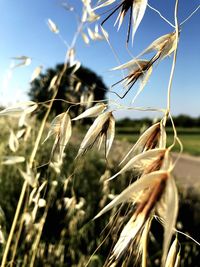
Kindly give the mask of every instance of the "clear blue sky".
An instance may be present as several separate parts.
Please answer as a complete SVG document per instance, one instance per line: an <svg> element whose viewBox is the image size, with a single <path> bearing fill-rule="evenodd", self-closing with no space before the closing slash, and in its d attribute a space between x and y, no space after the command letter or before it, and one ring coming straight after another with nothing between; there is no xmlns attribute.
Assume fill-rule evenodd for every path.
<svg viewBox="0 0 200 267"><path fill-rule="evenodd" d="M43 65L45 69L49 67L53 67L58 63L63 62L66 52L66 47L60 38L48 30L47 23L47 18L51 18L57 25L63 38L69 42L71 42L76 26L76 21L73 13L67 12L61 5L64 0L20 0L16 1L6 0L0 0L1 15L0 21L0 91L1 103L12 102L21 99L25 99L28 88L31 75L35 67L39 65ZM178 53L178 57L172 91L172 112L175 116L181 113L188 114L192 116L200 116L200 70L199 66L200 58L200 36L199 32L200 22L200 9L182 28L179 45ZM86 66L92 69L102 76L108 87L121 78L120 72L110 72L109 69L119 66L111 50L106 42L92 42L87 46L80 37L76 47L77 58ZM167 85L171 66L172 58L167 58L157 66L154 69L147 86L135 103L136 106L141 106L166 107ZM131 53L135 56L154 40L160 36L173 31L173 29L154 12L147 7L145 16L135 36L134 46L129 46ZM125 41L126 37L127 21L124 21L119 32L113 27L115 17L105 24L105 28L110 34L110 38L112 45L117 53L122 64L131 59L126 47ZM11 62L11 57L21 55L30 56L33 60L31 66L15 69L7 87L3 86L7 71ZM156 8L169 20L173 23L173 14L174 0L163 1L157 0L149 0L149 4ZM183 21L200 3L200 0L180 0L179 11L179 22ZM150 115L139 112L120 112L119 117L127 116L136 117ZM138 87L137 84L122 102L129 105ZM81 0L72 0L68 3L73 3L79 13L82 6ZM92 30L95 25L90 25ZM116 99L112 94L110 97Z"/></svg>

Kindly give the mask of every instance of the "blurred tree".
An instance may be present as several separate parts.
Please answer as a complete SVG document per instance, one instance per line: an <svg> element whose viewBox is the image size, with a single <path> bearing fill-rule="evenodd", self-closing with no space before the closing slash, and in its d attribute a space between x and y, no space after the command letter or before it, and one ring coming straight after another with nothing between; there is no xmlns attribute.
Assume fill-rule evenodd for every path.
<svg viewBox="0 0 200 267"><path fill-rule="evenodd" d="M75 106L70 110L73 113L72 116L76 116L78 112L82 112L86 108L91 106L95 103L91 101L93 101L105 99L105 95L107 88L103 81L101 77L91 70L85 67L81 66L78 70L74 72L74 67L67 67L58 86L59 88L56 98L59 100L54 102L52 110L53 116L61 113L67 109L69 105L62 100L68 101L73 103L77 103L81 102L81 105ZM39 78L35 79L32 83L28 94L33 101L40 102L44 102L51 99L53 95L55 88L52 84L56 81L56 77L63 71L64 64L59 64L54 68L48 68L44 74L40 74ZM44 114L44 108L39 110L39 118Z"/></svg>

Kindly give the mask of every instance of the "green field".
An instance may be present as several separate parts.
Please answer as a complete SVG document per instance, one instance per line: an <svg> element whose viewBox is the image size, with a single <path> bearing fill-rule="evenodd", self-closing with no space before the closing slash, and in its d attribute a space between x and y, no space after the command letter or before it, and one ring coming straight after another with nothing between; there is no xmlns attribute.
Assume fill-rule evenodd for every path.
<svg viewBox="0 0 200 267"><path fill-rule="evenodd" d="M198 128L177 128L178 136L183 144L184 150L183 152L186 153L197 156L200 156L200 129ZM126 141L131 143L135 143L140 135L140 133L139 129L135 128L127 127L117 127L116 132L116 138L119 140ZM173 131L170 127L167 130L167 143L168 145L172 144L173 140ZM174 149L174 151L179 151L179 145L177 144Z"/></svg>

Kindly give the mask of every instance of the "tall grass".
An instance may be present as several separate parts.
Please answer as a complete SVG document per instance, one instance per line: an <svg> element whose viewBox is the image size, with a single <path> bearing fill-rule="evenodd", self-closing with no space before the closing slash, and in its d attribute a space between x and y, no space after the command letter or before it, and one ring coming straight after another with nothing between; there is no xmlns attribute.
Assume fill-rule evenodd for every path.
<svg viewBox="0 0 200 267"><path fill-rule="evenodd" d="M69 47L63 68L57 76L52 79L49 89L53 91L53 98L45 103L37 103L29 101L0 110L0 116L5 117L10 132L7 148L5 135L1 151L6 157L2 158L1 184L4 188L1 201L4 212L0 212L2 217L0 239L2 246L2 267L10 266L131 266L138 263L142 266L185 266L187 252L182 253L178 240L181 235L179 219L179 196L175 178L172 173L183 148L171 115L171 93L176 63L181 24L178 18L178 0L175 1L174 12L174 23L170 22L154 9L166 23L172 27L171 32L158 38L135 58L113 70L127 70L128 74L112 86L112 90L118 97L113 109L110 105L111 100L103 99L97 103L90 97L81 97L78 103L63 101L66 105L66 111L56 116L49 124L49 115L57 96L62 78L68 68L72 68L74 76L81 63L76 59L75 48L80 34L86 43L96 40L106 40L112 49L108 34L104 28L114 13L118 13L117 23L119 28L124 24L124 17L130 12L126 43L135 41L134 37L147 8L151 8L146 0L134 1L125 0L121 1L101 1L93 8L90 1L83 1L83 13L80 18L80 22ZM126 153L119 147L112 148L115 135L115 111L121 109L146 111L149 109L133 107L135 99L145 87L155 65L173 54L170 76L167 88L166 108L150 108L151 111L160 111L162 115L160 121L154 123L140 135L135 143ZM83 136L75 122L89 117L95 118L82 140L78 136ZM140 82L139 88L133 100L132 105L127 107L121 104L121 100ZM42 106L46 106L46 113L37 127L35 119L30 117ZM74 118L70 118L70 110L75 106L83 106L87 106L86 110ZM166 131L167 120L173 129L173 139L169 146ZM50 30L63 39L55 23L49 18L48 25ZM23 65L28 66L31 62L30 57L15 57L21 62L14 67ZM107 17L101 18L99 10L111 5L112 9ZM178 143L179 155L174 162L170 154ZM88 23L102 21L93 31L89 28L85 33ZM125 87L125 92L121 96L114 90L117 85ZM195 244L193 254L198 257L197 241L186 235ZM31 79L35 79L39 74L41 69L37 67ZM90 151L96 144L99 149L99 154ZM148 57L149 52L154 56ZM183 251L187 251L186 244Z"/></svg>

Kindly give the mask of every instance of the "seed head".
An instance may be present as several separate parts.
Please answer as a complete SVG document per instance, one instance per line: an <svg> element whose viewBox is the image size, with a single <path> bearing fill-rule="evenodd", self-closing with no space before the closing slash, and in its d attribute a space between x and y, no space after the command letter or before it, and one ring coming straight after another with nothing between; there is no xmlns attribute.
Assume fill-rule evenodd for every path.
<svg viewBox="0 0 200 267"><path fill-rule="evenodd" d="M112 114L112 112L105 112L97 117L92 125L89 129L84 138L80 146L77 157L87 152L87 150L91 148L95 143L98 139L99 141L98 147L100 148L104 138L105 138L106 142L105 146L105 150L106 158L108 155L114 139L115 131L115 120Z"/></svg>

